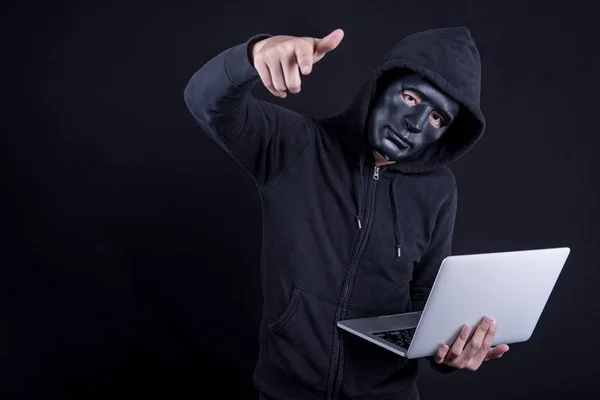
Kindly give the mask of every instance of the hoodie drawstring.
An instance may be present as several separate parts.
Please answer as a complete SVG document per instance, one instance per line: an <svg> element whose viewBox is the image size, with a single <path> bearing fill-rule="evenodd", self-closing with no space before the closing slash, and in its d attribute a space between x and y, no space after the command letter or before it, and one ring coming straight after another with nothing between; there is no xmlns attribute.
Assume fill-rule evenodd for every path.
<svg viewBox="0 0 600 400"><path fill-rule="evenodd" d="M398 258L402 256L401 248L402 240L400 226L399 216L397 211L396 196L395 197L396 180L400 178L401 174L397 173L393 178L390 187L390 196L393 215L394 226L396 245L396 257ZM362 204L364 193L363 164L364 156L361 156L361 162L359 168L359 190L356 214L355 218L356 218L359 229L362 229L362 223L360 218L360 214L362 209Z"/></svg>
<svg viewBox="0 0 600 400"><path fill-rule="evenodd" d="M391 203L394 220L394 224L396 244L396 251L397 249L396 255L398 258L401 257L401 235L399 218L397 210L395 191L395 186L396 188L395 182L402 175L397 174L392 180L390 187L390 191Z"/></svg>

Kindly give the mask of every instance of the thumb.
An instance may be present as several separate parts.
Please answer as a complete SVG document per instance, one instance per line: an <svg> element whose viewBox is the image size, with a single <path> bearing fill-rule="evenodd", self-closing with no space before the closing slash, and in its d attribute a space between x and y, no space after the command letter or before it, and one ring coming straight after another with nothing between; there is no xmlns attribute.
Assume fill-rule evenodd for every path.
<svg viewBox="0 0 600 400"><path fill-rule="evenodd" d="M315 39L315 58L314 62L316 62L322 58L325 54L334 49L340 44L344 36L344 31L341 29L337 29L332 32L326 36L321 39Z"/></svg>
<svg viewBox="0 0 600 400"><path fill-rule="evenodd" d="M488 353L486 354L485 361L490 360L488 359L498 358L502 356L506 351L508 351L509 346L505 344L503 345L496 346L494 347L489 349Z"/></svg>

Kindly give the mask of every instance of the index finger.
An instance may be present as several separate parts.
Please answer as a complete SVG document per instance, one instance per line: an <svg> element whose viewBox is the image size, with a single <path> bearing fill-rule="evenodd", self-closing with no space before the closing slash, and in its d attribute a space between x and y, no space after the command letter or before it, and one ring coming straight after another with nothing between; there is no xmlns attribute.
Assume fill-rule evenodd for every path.
<svg viewBox="0 0 600 400"><path fill-rule="evenodd" d="M492 326L492 320L488 317L484 317L476 329L466 348L467 356L470 358L474 357L477 353L485 344L486 338L489 338L489 331ZM492 336L495 332L491 332Z"/></svg>
<svg viewBox="0 0 600 400"><path fill-rule="evenodd" d="M344 37L344 31L341 29L337 29L332 32L326 36L320 39L315 39L315 49L317 53L318 53L320 57L324 56L325 54L335 49L340 44Z"/></svg>
<svg viewBox="0 0 600 400"><path fill-rule="evenodd" d="M474 353L473 357L480 363L484 361L493 342L496 332L496 328L497 326L496 321L492 321L483 340L481 347Z"/></svg>

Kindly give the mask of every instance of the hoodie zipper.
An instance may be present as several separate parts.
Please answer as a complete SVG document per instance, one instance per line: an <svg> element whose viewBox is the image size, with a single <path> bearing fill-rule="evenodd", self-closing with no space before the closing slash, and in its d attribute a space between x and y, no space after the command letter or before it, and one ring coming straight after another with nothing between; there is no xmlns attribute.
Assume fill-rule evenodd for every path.
<svg viewBox="0 0 600 400"><path fill-rule="evenodd" d="M380 168L379 166L375 166L374 168L373 179L377 181L378 179L379 181L379 174ZM359 229L362 229L362 223L359 217L357 215L357 220Z"/></svg>
<svg viewBox="0 0 600 400"><path fill-rule="evenodd" d="M380 177L379 174L381 167L375 165L372 176L373 182L368 190L367 197L370 201L366 205L364 231L362 228L361 237L359 238L358 245L355 249L351 259L350 270L344 283L341 299L341 304L340 319L346 315L347 300L350 293L350 284L353 280L367 239L367 229L372 218L374 203L374 195L377 183ZM328 397L331 400L336 400L338 396L338 382L341 382L342 376L339 374L341 349L339 336L334 345L335 362L336 364L334 372L333 388Z"/></svg>

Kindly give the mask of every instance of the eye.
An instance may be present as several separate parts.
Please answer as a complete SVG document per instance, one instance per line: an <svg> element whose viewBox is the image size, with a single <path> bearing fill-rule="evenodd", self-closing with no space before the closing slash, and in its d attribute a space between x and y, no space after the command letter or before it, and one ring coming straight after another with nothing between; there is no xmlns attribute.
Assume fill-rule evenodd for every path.
<svg viewBox="0 0 600 400"><path fill-rule="evenodd" d="M404 91L401 93L401 97L404 102L408 105L411 106L415 106L419 103L419 99L418 99L409 92Z"/></svg>
<svg viewBox="0 0 600 400"><path fill-rule="evenodd" d="M443 117L439 114L435 112L432 112L430 115L429 119L431 124L435 127L437 128L441 127L444 123L445 121Z"/></svg>

